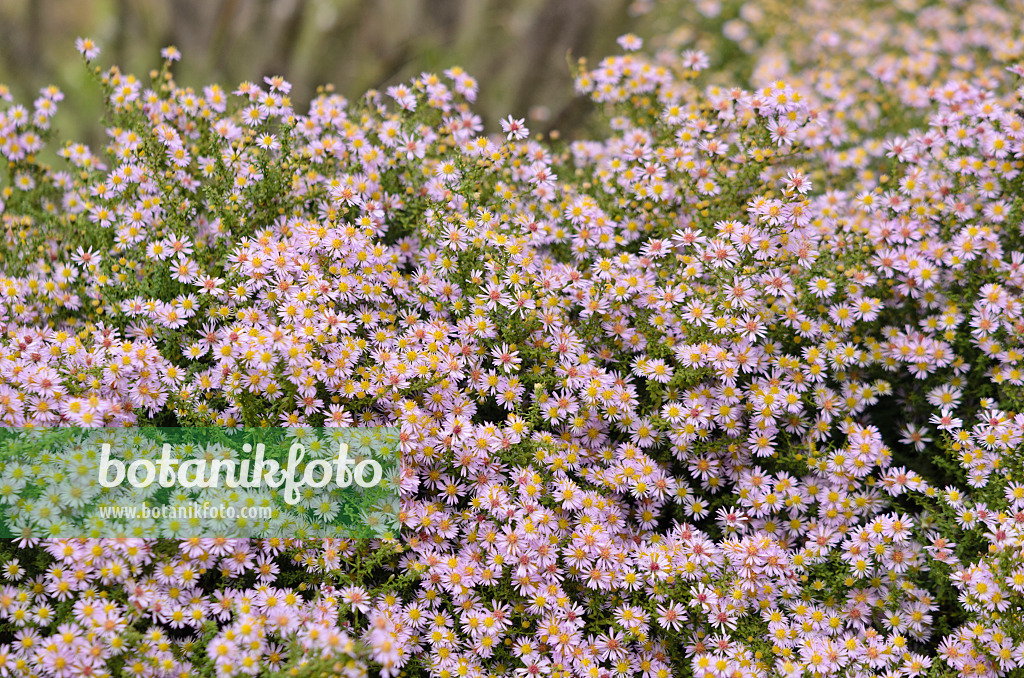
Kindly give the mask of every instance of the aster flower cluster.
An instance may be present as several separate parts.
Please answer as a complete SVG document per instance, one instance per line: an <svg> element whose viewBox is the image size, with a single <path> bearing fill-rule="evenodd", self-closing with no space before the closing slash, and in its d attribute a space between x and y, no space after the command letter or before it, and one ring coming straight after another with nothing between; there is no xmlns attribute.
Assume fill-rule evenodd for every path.
<svg viewBox="0 0 1024 678"><path fill-rule="evenodd" d="M61 93L46 88L30 109L10 101L0 110L0 151L9 163L0 190L0 422L9 427L240 426L399 426L402 534L382 539L25 539L7 544L0 597L0 676L354 675L766 678L770 676L1009 676L1024 668L1024 391L1023 75L1024 38L1002 2L922 8L869 5L839 20L836 2L811 2L798 25L761 42L735 22L722 29L756 60L748 82L717 86L709 55L698 49L646 51L637 35L620 39L625 54L578 66L576 89L606 115L605 133L586 140L543 139L511 115L489 136L472 108L479 84L461 69L425 74L352 103L326 88L300 113L283 78L196 90L174 82L172 48L148 80L91 65L101 55L91 40L78 45L109 102L108 145L99 152L71 142L56 147L59 169L40 161ZM744 4L738 17L752 26L773 7L767 1ZM34 511L14 489L0 487L0 500Z"/></svg>

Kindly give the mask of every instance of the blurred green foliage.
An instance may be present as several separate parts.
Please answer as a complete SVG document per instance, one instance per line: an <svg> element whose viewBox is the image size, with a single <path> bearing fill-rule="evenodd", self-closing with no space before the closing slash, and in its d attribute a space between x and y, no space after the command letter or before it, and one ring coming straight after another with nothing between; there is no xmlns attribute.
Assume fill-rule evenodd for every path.
<svg viewBox="0 0 1024 678"><path fill-rule="evenodd" d="M483 84L477 109L489 128L507 113L529 117L536 128L571 129L581 117L580 103L574 103L569 56L597 58L616 52L615 37L631 29L638 19L630 13L630 0L0 0L0 83L8 84L19 101L32 102L40 88L54 83L68 95L56 122L64 136L95 144L102 139L100 95L74 49L74 39L81 36L94 38L103 50L99 63L117 63L124 71L143 76L160 62L159 49L174 44L185 56L175 70L178 83L197 87L215 82L228 86L270 75L284 75L294 86L292 97L300 111L319 85L331 83L346 97L358 97L368 89L410 79L425 70L437 71L460 64Z"/></svg>

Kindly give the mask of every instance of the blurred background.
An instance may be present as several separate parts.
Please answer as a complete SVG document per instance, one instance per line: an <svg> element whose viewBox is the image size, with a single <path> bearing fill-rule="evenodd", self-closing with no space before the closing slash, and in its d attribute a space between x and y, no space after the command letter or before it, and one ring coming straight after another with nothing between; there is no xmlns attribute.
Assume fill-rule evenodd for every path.
<svg viewBox="0 0 1024 678"><path fill-rule="evenodd" d="M41 87L54 83L68 94L57 124L65 135L91 142L98 140L100 111L99 93L74 49L75 37L93 37L104 51L96 63L105 66L115 64L142 77L160 62L159 49L173 44L184 53L175 71L178 84L196 86L217 82L230 89L242 81L280 74L293 83L293 100L300 111L319 85L329 83L349 97L430 71L461 65L481 83L478 111L491 129L503 115L529 116L541 130L550 125L571 126L580 113L574 105L568 56L598 58L616 52L615 37L634 29L642 14L633 0L0 0L0 83L8 84L19 101L30 102Z"/></svg>
<svg viewBox="0 0 1024 678"><path fill-rule="evenodd" d="M8 84L18 101L29 104L46 85L58 85L67 96L54 123L61 136L95 145L102 142L100 91L73 46L77 37L92 37L103 50L96 63L105 68L114 64L148 82L147 73L160 64L159 49L172 44L184 53L175 70L177 84L199 88L216 81L230 91L244 80L261 81L265 75L282 75L293 84L292 98L297 110L303 111L319 85L330 84L349 98L432 71L460 65L481 83L476 109L488 130L498 130L498 120L509 114L527 118L533 131L556 129L570 135L579 130L588 110L585 100L574 96L570 65L583 56L593 66L604 56L621 53L615 38L630 31L646 39L648 48L701 48L710 54L716 77L744 81L751 73L752 57L765 43L797 30L809 0L0 0L0 84Z"/></svg>

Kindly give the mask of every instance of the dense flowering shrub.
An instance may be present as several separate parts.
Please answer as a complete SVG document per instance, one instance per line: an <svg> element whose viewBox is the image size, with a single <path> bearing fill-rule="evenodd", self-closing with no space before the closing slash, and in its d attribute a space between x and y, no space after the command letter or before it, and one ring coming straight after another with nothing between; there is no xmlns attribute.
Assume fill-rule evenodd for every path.
<svg viewBox="0 0 1024 678"><path fill-rule="evenodd" d="M533 139L524 122L510 116L491 137L471 110L478 83L456 68L350 102L324 89L304 113L293 110L284 78L197 91L174 83L172 47L147 82L113 68L94 70L109 103L107 149L58 143L59 169L39 161L61 93L46 88L31 108L9 101L0 115L0 150L6 158L0 286L0 418L6 426L300 426L399 425L402 433L402 538L370 542L219 539L23 540L6 544L0 597L0 676L332 675L745 677L1018 675L1024 664L1024 365L1024 123L1018 79L1024 43L1013 7L986 2L885 5L837 18L837 3L812 2L798 32L781 32L769 50L727 20L726 36L754 54L751 88L715 84L708 54L696 50L645 52L639 37L622 37L623 54L580 69L575 83L607 116L607 133L590 140ZM73 506L70 490L36 514L40 526ZM766 3L747 3L740 18L755 25ZM83 40L78 46L91 65L99 50Z"/></svg>

